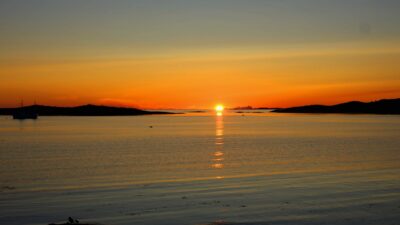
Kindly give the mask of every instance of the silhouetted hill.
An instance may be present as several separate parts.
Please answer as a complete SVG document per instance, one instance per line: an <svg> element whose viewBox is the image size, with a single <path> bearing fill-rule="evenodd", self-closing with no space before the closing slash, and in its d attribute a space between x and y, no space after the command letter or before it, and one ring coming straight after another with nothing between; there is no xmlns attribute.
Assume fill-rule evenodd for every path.
<svg viewBox="0 0 400 225"><path fill-rule="evenodd" d="M339 104L330 106L320 105L311 105L295 107L279 109L274 110L273 112L284 113L343 113L366 114L400 114L400 98L396 99L385 99L366 103L357 101L353 101Z"/></svg>
<svg viewBox="0 0 400 225"><path fill-rule="evenodd" d="M86 105L74 107L59 107L51 106L35 105L27 106L22 108L23 110L36 112L40 116L117 116L140 115L163 114L172 114L174 113L155 111L147 111L134 108L116 107L104 106L90 105ZM22 110L19 106L18 108L0 108L0 115L11 115L18 110Z"/></svg>

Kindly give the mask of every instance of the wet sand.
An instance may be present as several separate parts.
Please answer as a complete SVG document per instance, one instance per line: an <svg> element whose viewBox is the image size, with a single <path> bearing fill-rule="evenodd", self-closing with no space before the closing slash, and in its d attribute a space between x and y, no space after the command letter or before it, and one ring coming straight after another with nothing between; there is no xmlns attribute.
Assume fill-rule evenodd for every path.
<svg viewBox="0 0 400 225"><path fill-rule="evenodd" d="M39 221L48 221L48 223L61 223L65 221L59 218L66 218L67 214L79 219L82 223L121 224L208 224L212 223L223 224L338 224L342 225L353 224L396 224L400 219L400 169L387 169L383 171L364 171L321 173L284 174L267 176L257 176L183 182L173 182L136 185L126 187L91 190L79 190L63 191L28 193L8 193L6 198L2 197L2 221L7 221L10 225L22 222L26 224L45 224ZM22 214L26 217L16 216L14 205L24 205L18 214ZM11 204L7 208L3 203ZM40 212L34 207L41 207Z"/></svg>

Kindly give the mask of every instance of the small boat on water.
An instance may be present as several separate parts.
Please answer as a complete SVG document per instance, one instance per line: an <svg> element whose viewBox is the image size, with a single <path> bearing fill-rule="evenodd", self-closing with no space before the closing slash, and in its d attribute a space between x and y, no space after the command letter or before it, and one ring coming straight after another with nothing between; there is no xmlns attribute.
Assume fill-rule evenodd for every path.
<svg viewBox="0 0 400 225"><path fill-rule="evenodd" d="M13 114L13 119L17 119L21 120L26 119L37 119L38 117L38 116L35 112L31 111L23 110L20 109L14 113Z"/></svg>
<svg viewBox="0 0 400 225"><path fill-rule="evenodd" d="M36 119L38 118L38 114L37 114L35 109L33 108L35 107L24 107L22 103L21 102L21 107L14 112L13 115L13 119L23 120L26 119Z"/></svg>

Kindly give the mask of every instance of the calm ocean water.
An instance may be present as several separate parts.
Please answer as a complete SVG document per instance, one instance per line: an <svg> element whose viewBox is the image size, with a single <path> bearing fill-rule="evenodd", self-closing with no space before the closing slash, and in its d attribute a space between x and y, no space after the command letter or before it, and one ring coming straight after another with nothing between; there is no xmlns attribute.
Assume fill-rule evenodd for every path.
<svg viewBox="0 0 400 225"><path fill-rule="evenodd" d="M36 121L16 121L4 116L0 117L0 223L9 225L42 224L65 221L69 216L85 221L112 225L127 224L206 224L218 221L252 224L400 224L400 116L386 115L312 115L267 113L229 113L219 117L209 113L192 113L181 115L112 117L42 117Z"/></svg>

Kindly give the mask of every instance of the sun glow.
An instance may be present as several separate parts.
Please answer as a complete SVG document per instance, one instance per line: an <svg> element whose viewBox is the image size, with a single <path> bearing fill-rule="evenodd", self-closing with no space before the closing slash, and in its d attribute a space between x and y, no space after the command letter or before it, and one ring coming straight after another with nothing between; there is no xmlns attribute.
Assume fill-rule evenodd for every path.
<svg viewBox="0 0 400 225"><path fill-rule="evenodd" d="M215 106L215 111L218 112L223 112L224 108L224 106L220 104L219 104Z"/></svg>
<svg viewBox="0 0 400 225"><path fill-rule="evenodd" d="M223 111L224 111L224 106L221 104L219 104L215 106L215 110L217 115L220 116L221 116Z"/></svg>

